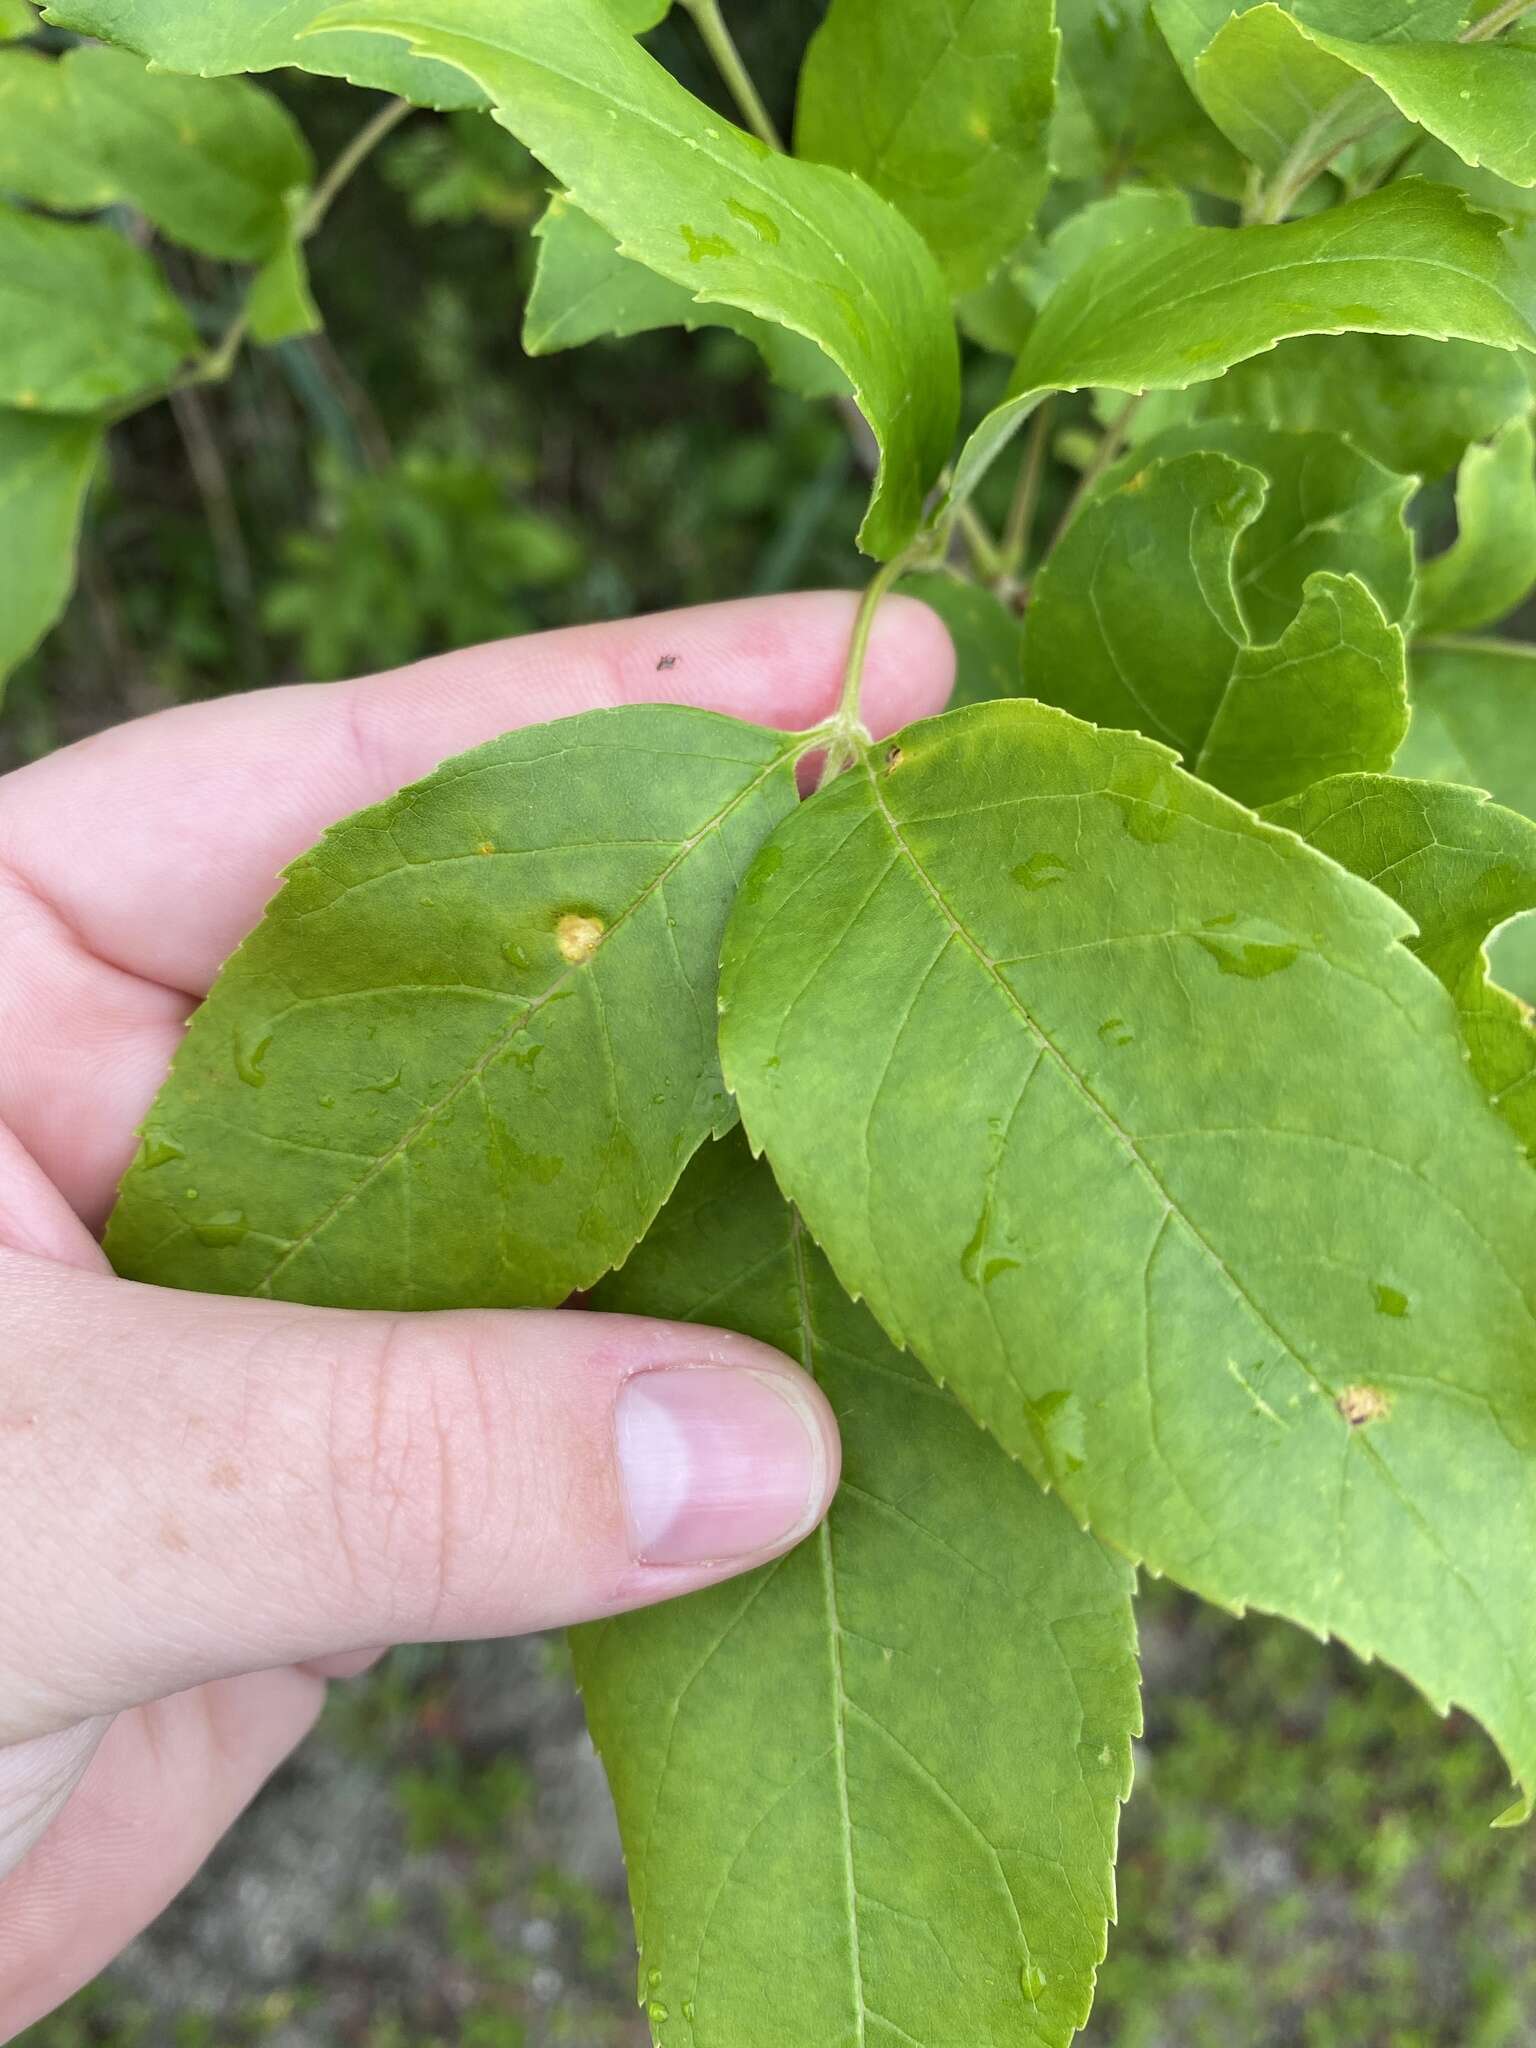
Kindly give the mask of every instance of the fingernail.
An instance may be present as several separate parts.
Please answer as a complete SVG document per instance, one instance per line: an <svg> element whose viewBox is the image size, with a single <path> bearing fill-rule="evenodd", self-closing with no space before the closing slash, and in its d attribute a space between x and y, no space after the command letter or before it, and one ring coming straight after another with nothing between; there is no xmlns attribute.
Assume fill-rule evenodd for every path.
<svg viewBox="0 0 1536 2048"><path fill-rule="evenodd" d="M745 1368L702 1366L639 1372L621 1387L615 1411L618 1458L632 1553L643 1564L684 1565L736 1559L777 1549L813 1526L826 1485L827 1449L819 1419L790 1379Z"/></svg>

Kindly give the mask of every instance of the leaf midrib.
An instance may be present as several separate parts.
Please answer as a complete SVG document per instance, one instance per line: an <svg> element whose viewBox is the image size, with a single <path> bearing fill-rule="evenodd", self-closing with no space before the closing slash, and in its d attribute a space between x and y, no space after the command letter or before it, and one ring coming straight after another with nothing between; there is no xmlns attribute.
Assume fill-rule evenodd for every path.
<svg viewBox="0 0 1536 2048"><path fill-rule="evenodd" d="M819 1525L816 1537L827 1625L836 1772L857 2048L866 2048L868 2007L864 1979L847 1764L847 1719L849 1706L842 1653L843 1636L836 1591L836 1572L829 1513ZM804 1225L797 1210L791 1210L790 1247L794 1270L802 1365L808 1374L819 1380L815 1366L817 1348L810 1303L809 1279L804 1254Z"/></svg>
<svg viewBox="0 0 1536 2048"><path fill-rule="evenodd" d="M1312 1364L1282 1333L1185 1210L1177 1203L1137 1143L1066 1058L951 907L934 878L929 875L885 801L871 756L866 752L861 761L876 812L934 906L998 988L1026 1028L1126 1153L1165 1206L1159 1235L1170 1217L1176 1219L1239 1300L1320 1395L1332 1402L1335 1393ZM1447 1548L1441 1535L1401 1487L1376 1447L1350 1430L1342 1440L1346 1460L1351 1449L1356 1447L1442 1560L1475 1609L1487 1621L1489 1637L1518 1693L1523 1683L1519 1664L1485 1599ZM1362 1641L1353 1645L1366 1654L1375 1654L1375 1645Z"/></svg>
<svg viewBox="0 0 1536 2048"><path fill-rule="evenodd" d="M600 959L606 947L630 919L670 878L697 847L793 757L797 743L792 735L755 777L736 792L724 806L679 845L675 854L613 920L591 960L569 964L545 990L521 1009L512 1023L415 1119L389 1148L375 1156L368 1169L299 1234L248 1291L253 1295L267 1295L279 1273L314 1240L423 1135L464 1090L479 1080L516 1037L577 975Z"/></svg>

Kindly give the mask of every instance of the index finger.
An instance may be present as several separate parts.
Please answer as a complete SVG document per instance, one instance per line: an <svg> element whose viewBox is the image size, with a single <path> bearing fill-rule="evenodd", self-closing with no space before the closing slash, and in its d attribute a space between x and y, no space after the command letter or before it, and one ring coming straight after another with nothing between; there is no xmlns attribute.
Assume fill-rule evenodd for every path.
<svg viewBox="0 0 1536 2048"><path fill-rule="evenodd" d="M204 994L220 964L258 920L284 867L317 840L326 826L429 772L442 760L507 730L599 707L649 701L683 702L789 730L812 725L835 708L856 600L839 592L736 602L494 643L354 683L279 688L171 710L106 732L14 773L0 790L0 861L59 914L77 940L102 962L192 996ZM865 674L865 719L882 732L943 707L954 662L945 630L925 605L893 597L876 619Z"/></svg>

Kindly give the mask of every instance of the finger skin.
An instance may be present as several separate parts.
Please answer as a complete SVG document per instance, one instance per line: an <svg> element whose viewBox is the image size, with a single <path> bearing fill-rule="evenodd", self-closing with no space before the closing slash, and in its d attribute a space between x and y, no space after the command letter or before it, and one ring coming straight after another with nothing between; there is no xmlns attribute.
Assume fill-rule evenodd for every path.
<svg viewBox="0 0 1536 2048"><path fill-rule="evenodd" d="M106 1733L62 1815L9 1876L0 1878L0 2042L10 2041L92 1979L177 1895L264 1781L311 1729L325 1697L323 1682L295 1671L273 1671L205 1687L119 1718Z"/></svg>
<svg viewBox="0 0 1536 2048"><path fill-rule="evenodd" d="M0 1555L28 1557L28 1572L12 1589L0 1652L0 1743L21 1741L209 1680L398 1642L501 1636L601 1616L708 1585L790 1547L826 1510L839 1474L836 1422L814 1382L768 1346L689 1325L559 1311L390 1317L167 1292L3 1253L0 1280L15 1361L0 1402ZM621 1475L620 1403L635 1376L683 1372L697 1388L701 1368L740 1368L777 1415L788 1396L794 1445L796 1493L758 1552L704 1561L649 1563L635 1533L632 1469ZM707 1491L711 1473L677 1465ZM770 1483L749 1469L741 1494Z"/></svg>
<svg viewBox="0 0 1536 2048"><path fill-rule="evenodd" d="M0 857L99 959L187 994L199 995L274 894L277 875L332 822L430 772L440 761L505 731L600 707L654 701L686 703L786 730L812 726L836 706L856 601L841 592L722 604L491 644L355 683L269 690L181 708L118 727L19 770L7 780L0 806ZM865 666L864 716L883 730L942 707L951 685L954 659L945 630L927 606L895 597L880 608Z"/></svg>
<svg viewBox="0 0 1536 2048"><path fill-rule="evenodd" d="M340 817L383 798L452 755L507 729L600 706L650 700L685 702L788 729L813 725L836 705L854 608L851 596L825 593L722 605L498 643L356 683L271 690L170 711L110 730L0 780L0 1115L92 1229L101 1228L142 1120L172 1058L191 1007L276 891L278 873ZM865 671L864 716L877 733L942 707L951 686L954 654L938 618L922 604L893 597L878 612Z"/></svg>

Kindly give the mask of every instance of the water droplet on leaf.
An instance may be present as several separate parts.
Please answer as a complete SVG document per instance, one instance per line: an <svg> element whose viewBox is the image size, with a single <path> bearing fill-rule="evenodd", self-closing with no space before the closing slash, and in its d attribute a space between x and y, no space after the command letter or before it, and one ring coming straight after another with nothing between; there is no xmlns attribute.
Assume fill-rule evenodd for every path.
<svg viewBox="0 0 1536 2048"><path fill-rule="evenodd" d="M1069 864L1056 854L1042 850L1031 855L1028 860L1011 869L1011 880L1031 892L1038 891L1062 880L1070 870Z"/></svg>
<svg viewBox="0 0 1536 2048"><path fill-rule="evenodd" d="M680 224L679 231L684 239L689 260L695 263L711 258L719 259L735 256L737 252L734 246L722 236L708 233L701 234L688 224Z"/></svg>
<svg viewBox="0 0 1536 2048"><path fill-rule="evenodd" d="M1409 1297L1400 1290L1385 1283L1377 1283L1374 1287L1375 1306L1378 1313L1393 1318L1407 1318L1410 1310Z"/></svg>
<svg viewBox="0 0 1536 2048"><path fill-rule="evenodd" d="M769 215L734 198L728 198L726 202L727 209L733 217L746 226L763 242L770 245L778 245L781 240L781 231L777 222Z"/></svg>
<svg viewBox="0 0 1536 2048"><path fill-rule="evenodd" d="M262 1067L272 1041L272 1034L268 1033L253 1045L245 1042L236 1034L233 1050L235 1068L240 1081L249 1087L258 1088L266 1085L267 1077Z"/></svg>
<svg viewBox="0 0 1536 2048"><path fill-rule="evenodd" d="M249 1232L244 1213L239 1211L223 1211L201 1220L192 1226L194 1234L202 1244L210 1248L228 1248L240 1244Z"/></svg>

